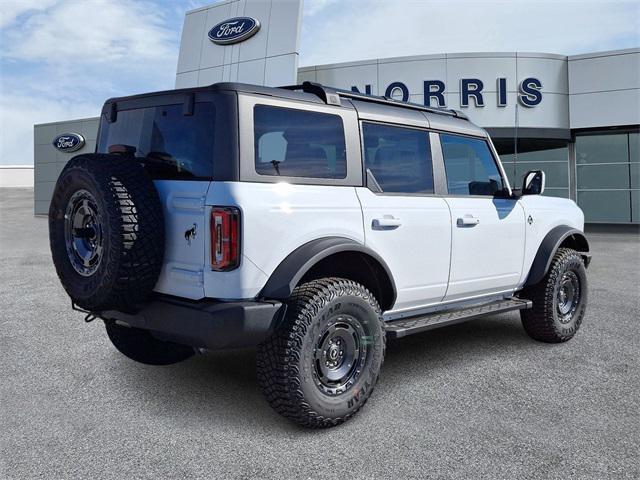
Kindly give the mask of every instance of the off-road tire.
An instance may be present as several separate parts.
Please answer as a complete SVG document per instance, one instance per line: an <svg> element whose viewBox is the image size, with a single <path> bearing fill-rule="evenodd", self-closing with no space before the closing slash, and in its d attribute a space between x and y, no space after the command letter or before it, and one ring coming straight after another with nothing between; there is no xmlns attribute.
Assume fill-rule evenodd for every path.
<svg viewBox="0 0 640 480"><path fill-rule="evenodd" d="M521 310L521 319L524 329L530 337L536 340L549 343L559 343L568 341L575 335L582 323L585 313L587 304L588 290L585 265L582 257L577 251L567 248L560 248L554 255L549 270L541 282L535 285L525 288L519 296L532 300L533 308L526 310ZM580 289L579 298L574 313L567 319L563 319L559 309L559 294L560 284L567 271L578 280Z"/></svg>
<svg viewBox="0 0 640 480"><path fill-rule="evenodd" d="M293 292L287 303L287 312L283 321L272 336L258 347L257 361L258 381L269 404L281 415L305 427L320 428L335 426L351 418L365 403L373 391L384 359L386 341L380 308L376 299L364 286L350 280L339 278L324 278L299 285ZM327 393L327 388L318 386L318 365L315 355L322 355L316 347L329 330L340 327L341 320L356 318L362 329L356 325L356 331L366 334L360 340L366 342L366 359L353 364L363 364L360 373L342 393Z"/></svg>
<svg viewBox="0 0 640 480"><path fill-rule="evenodd" d="M100 311L112 309L127 311L135 311L136 306L144 301L156 284L163 261L165 238L162 207L157 190L139 162L133 158L117 155L92 154L76 156L69 161L58 178L49 210L49 225L50 245L54 264L62 285L75 304L89 311ZM100 225L101 255L94 272L82 276L72 262L72 249L69 245L69 229L64 220L76 194L86 192L91 196L96 219L95 223Z"/></svg>
<svg viewBox="0 0 640 480"><path fill-rule="evenodd" d="M158 339L154 337L146 330L120 325L113 321L106 321L105 326L109 338L117 350L130 359L140 363L151 365L169 365L177 363L187 359L194 355L194 350L190 347Z"/></svg>

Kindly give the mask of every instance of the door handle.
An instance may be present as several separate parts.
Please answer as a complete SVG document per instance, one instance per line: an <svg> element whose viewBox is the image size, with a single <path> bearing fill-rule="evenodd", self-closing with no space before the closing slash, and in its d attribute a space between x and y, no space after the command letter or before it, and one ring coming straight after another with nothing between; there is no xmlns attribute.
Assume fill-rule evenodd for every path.
<svg viewBox="0 0 640 480"><path fill-rule="evenodd" d="M457 226L460 227L472 227L477 225L480 223L480 219L472 215L468 214L464 216L457 219Z"/></svg>
<svg viewBox="0 0 640 480"><path fill-rule="evenodd" d="M387 229L394 229L399 227L402 223L400 219L389 216L384 216L386 217L373 219L372 224L372 229L378 229L382 230Z"/></svg>

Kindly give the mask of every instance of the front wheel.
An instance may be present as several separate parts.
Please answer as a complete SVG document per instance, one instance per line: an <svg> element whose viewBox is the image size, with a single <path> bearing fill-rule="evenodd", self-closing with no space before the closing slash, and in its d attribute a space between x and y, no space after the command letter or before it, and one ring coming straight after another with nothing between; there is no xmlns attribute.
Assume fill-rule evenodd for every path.
<svg viewBox="0 0 640 480"><path fill-rule="evenodd" d="M533 304L532 310L521 310L521 319L525 330L529 336L536 340L551 343L558 343L567 341L573 337L580 327L586 310L588 289L584 262L580 254L574 250L567 248L560 248L555 254L551 263L549 270L541 282L523 290L522 297L532 300Z"/></svg>
<svg viewBox="0 0 640 480"><path fill-rule="evenodd" d="M258 348L257 366L259 383L269 403L278 413L306 427L322 428L337 425L349 419L365 404L376 384L385 353L385 337L380 308L374 296L363 286L350 280L338 278L326 278L308 282L296 288L287 304L287 314L277 331Z"/></svg>

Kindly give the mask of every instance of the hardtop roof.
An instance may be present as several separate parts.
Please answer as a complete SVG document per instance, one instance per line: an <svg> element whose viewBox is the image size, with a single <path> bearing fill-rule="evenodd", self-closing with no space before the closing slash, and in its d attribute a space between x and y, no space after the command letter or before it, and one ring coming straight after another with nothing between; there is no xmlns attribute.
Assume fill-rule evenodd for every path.
<svg viewBox="0 0 640 480"><path fill-rule="evenodd" d="M432 128L447 130L460 130L472 135L486 136L486 131L469 121L467 117L461 112L449 109L429 107L413 103L403 102L386 97L363 94L324 86L316 83L306 82L300 85L277 87L271 87L235 82L221 82L206 86L183 88L145 93L122 97L115 97L107 100L103 108L103 113L107 112L119 103L127 103L138 100L151 100L155 97L171 97L177 101L201 92L235 92L260 95L317 104L333 104L363 112L372 108L379 111L386 111L402 115L401 112L420 111L426 118Z"/></svg>

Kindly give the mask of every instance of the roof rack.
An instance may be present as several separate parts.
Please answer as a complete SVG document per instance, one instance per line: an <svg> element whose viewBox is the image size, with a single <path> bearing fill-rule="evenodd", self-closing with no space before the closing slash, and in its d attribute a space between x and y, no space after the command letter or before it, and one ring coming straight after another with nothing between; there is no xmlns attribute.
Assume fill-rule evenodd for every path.
<svg viewBox="0 0 640 480"><path fill-rule="evenodd" d="M307 93L311 93L317 96L327 104L341 106L340 96L337 90L333 88L327 87L317 83L305 81L302 85L293 85L277 87L280 88L294 91L301 90Z"/></svg>
<svg viewBox="0 0 640 480"><path fill-rule="evenodd" d="M316 95L327 104L340 106L340 97L348 98L358 100L390 105L418 110L436 114L446 115L468 120L467 116L458 110L441 108L430 107L416 103L399 101L389 97L372 95L324 86L318 83L306 81L299 85L293 85L277 87L284 89L296 91L299 90Z"/></svg>

